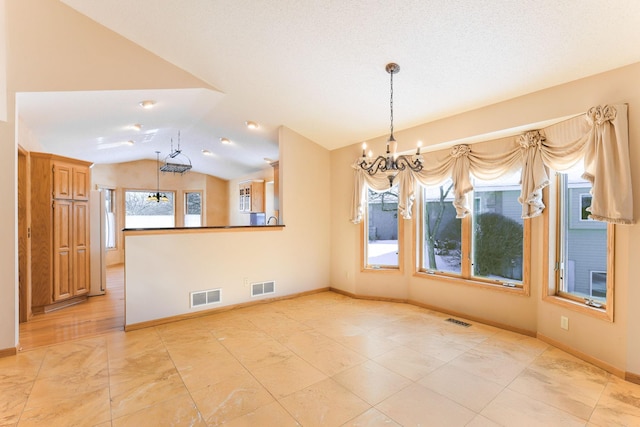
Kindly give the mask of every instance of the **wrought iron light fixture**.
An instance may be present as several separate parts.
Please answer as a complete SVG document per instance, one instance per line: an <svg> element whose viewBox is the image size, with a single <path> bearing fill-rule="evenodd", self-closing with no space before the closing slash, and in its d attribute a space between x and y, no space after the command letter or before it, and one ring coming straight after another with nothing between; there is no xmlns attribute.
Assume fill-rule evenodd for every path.
<svg viewBox="0 0 640 427"><path fill-rule="evenodd" d="M147 201L152 202L154 201L158 203L161 202L168 202L169 200L167 196L163 193L160 193L159 188L159 177L160 169L156 169L157 181L157 191L154 193L149 194L146 199ZM159 163L159 157L160 151L156 151L157 159L157 163Z"/></svg>
<svg viewBox="0 0 640 427"><path fill-rule="evenodd" d="M192 166L190 159L184 154L182 152L180 148L180 132L178 132L178 142L176 151L173 148L173 139L171 139L171 151L169 155L165 158L164 163L160 168L160 171L165 172L169 172L178 173L182 174L190 170Z"/></svg>
<svg viewBox="0 0 640 427"><path fill-rule="evenodd" d="M390 63L386 65L385 69L390 75L390 135L386 147L386 156L381 155L373 159L370 151L369 158L366 154L366 143L363 143L363 147L362 157L359 163L360 167L372 176L378 173L385 173L389 179L390 187L393 185L393 180L398 172L407 168L417 172L422 170L423 166L423 158L420 152L421 142L418 143L416 154L412 156L400 155L396 155L397 143L393 134L393 76L399 72L400 66L395 63Z"/></svg>

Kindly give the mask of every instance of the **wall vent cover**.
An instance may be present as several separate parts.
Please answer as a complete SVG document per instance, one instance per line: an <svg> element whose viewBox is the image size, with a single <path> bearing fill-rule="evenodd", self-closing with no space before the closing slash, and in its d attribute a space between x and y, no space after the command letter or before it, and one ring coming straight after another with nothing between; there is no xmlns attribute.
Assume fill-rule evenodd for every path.
<svg viewBox="0 0 640 427"><path fill-rule="evenodd" d="M221 289L211 289L207 290L192 292L190 294L191 308L217 303L221 302Z"/></svg>
<svg viewBox="0 0 640 427"><path fill-rule="evenodd" d="M251 296L258 296L266 294L271 294L275 293L275 281L265 281L267 282L252 283L251 288Z"/></svg>
<svg viewBox="0 0 640 427"><path fill-rule="evenodd" d="M457 319L451 318L447 318L445 321L452 323L465 327L470 327L471 325L471 324Z"/></svg>

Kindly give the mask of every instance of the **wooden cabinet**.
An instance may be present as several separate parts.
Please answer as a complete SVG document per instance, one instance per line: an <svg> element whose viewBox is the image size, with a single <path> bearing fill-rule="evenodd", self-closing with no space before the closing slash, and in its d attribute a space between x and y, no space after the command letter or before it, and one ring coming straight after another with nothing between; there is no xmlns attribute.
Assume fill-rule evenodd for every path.
<svg viewBox="0 0 640 427"><path fill-rule="evenodd" d="M32 271L32 308L34 312L45 312L84 300L90 288L90 266L89 217L90 163L44 153L31 153L31 182L32 236L31 249Z"/></svg>
<svg viewBox="0 0 640 427"><path fill-rule="evenodd" d="M263 180L252 180L250 181L244 181L239 184L239 210L246 213L257 212L264 212L265 208L264 191L265 185Z"/></svg>

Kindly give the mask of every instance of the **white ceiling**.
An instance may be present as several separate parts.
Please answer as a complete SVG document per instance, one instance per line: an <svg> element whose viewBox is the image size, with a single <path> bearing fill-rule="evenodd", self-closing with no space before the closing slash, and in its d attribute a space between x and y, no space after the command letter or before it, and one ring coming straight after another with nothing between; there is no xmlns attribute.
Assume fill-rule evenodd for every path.
<svg viewBox="0 0 640 427"><path fill-rule="evenodd" d="M60 0L71 7L219 89L220 93L202 90L67 94L22 94L19 99L21 116L49 151L56 152L64 148L66 154L101 163L155 157L154 150L169 153L169 139L181 130L182 149L194 161L193 169L230 179L277 157L277 126L284 125L331 150L389 133L389 76L383 69L388 62L397 62L402 69L394 78L394 129L406 128L640 61L640 0L405 0L323 1L301 0L185 0ZM115 144L137 136L121 127L136 122L144 123L143 133L157 131L156 137L129 147ZM144 111L134 108L139 100L158 99L158 109ZM255 133L243 128L245 120L254 120L262 125ZM235 143L221 147L217 138L227 136ZM213 150L218 157L202 157L201 148ZM132 110L122 110L122 100L131 101Z"/></svg>

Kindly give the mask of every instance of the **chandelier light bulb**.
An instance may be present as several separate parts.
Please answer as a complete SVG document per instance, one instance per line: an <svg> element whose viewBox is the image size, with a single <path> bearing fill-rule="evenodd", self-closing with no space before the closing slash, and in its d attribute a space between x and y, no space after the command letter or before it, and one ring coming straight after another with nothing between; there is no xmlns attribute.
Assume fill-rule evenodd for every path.
<svg viewBox="0 0 640 427"><path fill-rule="evenodd" d="M420 155L420 150L422 145L422 141L418 141L417 144L417 150L416 155Z"/></svg>
<svg viewBox="0 0 640 427"><path fill-rule="evenodd" d="M363 142L362 147L362 155L363 157L367 156L365 154L367 145L366 142Z"/></svg>

